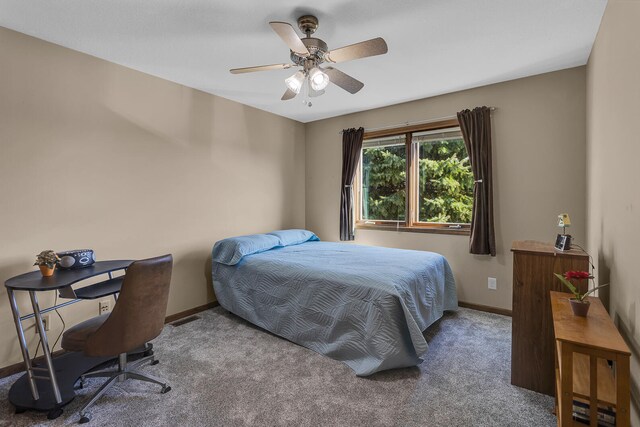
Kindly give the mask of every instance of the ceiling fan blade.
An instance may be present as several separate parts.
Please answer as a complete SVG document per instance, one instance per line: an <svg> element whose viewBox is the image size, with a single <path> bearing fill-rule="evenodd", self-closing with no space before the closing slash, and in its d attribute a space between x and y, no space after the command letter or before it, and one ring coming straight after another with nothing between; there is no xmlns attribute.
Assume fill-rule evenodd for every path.
<svg viewBox="0 0 640 427"><path fill-rule="evenodd" d="M297 93L289 89L288 88L281 98L283 101L292 99L296 97L297 95Z"/></svg>
<svg viewBox="0 0 640 427"><path fill-rule="evenodd" d="M294 29L289 23L283 22L271 22L269 23L272 28L281 38L287 45L290 49L292 51L301 56L306 56L310 55L310 53Z"/></svg>
<svg viewBox="0 0 640 427"><path fill-rule="evenodd" d="M267 65L250 67L230 69L231 74L239 74L252 72L272 70L281 69L286 69L290 68L293 64L275 64L271 65Z"/></svg>
<svg viewBox="0 0 640 427"><path fill-rule="evenodd" d="M328 67L323 70L329 77L330 82L333 83L352 94L354 94L361 90L364 86L364 84L356 79L332 67Z"/></svg>
<svg viewBox="0 0 640 427"><path fill-rule="evenodd" d="M385 54L389 51L387 45L383 38L378 37L373 39L332 50L325 55L326 60L334 63L347 61L367 57Z"/></svg>

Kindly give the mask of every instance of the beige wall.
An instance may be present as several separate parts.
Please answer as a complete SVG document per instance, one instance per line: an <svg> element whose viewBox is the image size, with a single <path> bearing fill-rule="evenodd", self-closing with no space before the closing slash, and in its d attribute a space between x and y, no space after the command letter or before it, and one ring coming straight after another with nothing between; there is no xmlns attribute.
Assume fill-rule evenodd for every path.
<svg viewBox="0 0 640 427"><path fill-rule="evenodd" d="M341 159L340 130L347 127L372 127L448 116L463 108L483 105L498 106L493 117L494 131L495 199L498 254L496 258L469 255L468 237L358 230L357 243L435 251L446 255L454 269L462 301L502 308L511 308L511 241L519 239L552 240L556 232L555 219L558 212L570 212L575 225L571 232L580 243L585 240L585 68L581 67L311 123L304 125L4 29L0 29L0 147L1 213L0 280L31 269L33 255L43 249L95 248L99 259L140 258L171 252L176 257L169 313L182 311L214 299L205 274L211 244L222 237L281 228L308 226L326 240L338 240L338 214ZM20 360L6 297L0 297L0 367ZM69 325L97 313L97 302L77 304L60 311ZM487 290L487 276L498 278L498 291ZM52 315L52 338L61 330L61 323ZM53 303L53 294L42 298L43 306ZM27 299L20 298L21 310L27 311ZM35 343L31 326L28 341Z"/></svg>
<svg viewBox="0 0 640 427"><path fill-rule="evenodd" d="M634 404L633 425L640 425L638 410L640 371L638 360L640 356L640 282L638 275L640 232L640 193L637 188L640 181L640 168L637 163L640 158L640 32L640 1L609 0L587 68L587 109L588 241L588 246L596 261L596 272L600 283L611 283L608 293L611 314L633 349L632 368L632 393Z"/></svg>
<svg viewBox="0 0 640 427"><path fill-rule="evenodd" d="M551 241L555 238L557 213L570 212L574 226L570 231L578 242L585 243L585 67L580 67L537 76L310 123L306 127L306 225L323 239L337 241L339 237L339 199L341 172L341 128L357 127L373 128L400 123L449 116L464 108L484 105L498 107L493 114L493 145L495 220L498 251L496 258L469 255L467 236L461 236L362 230L357 231L356 243L440 252L449 260L457 281L460 300L495 307L510 309L512 297L512 260L510 249L512 240L531 239ZM497 278L497 291L487 290L488 276Z"/></svg>
<svg viewBox="0 0 640 427"><path fill-rule="evenodd" d="M44 249L94 248L99 259L143 258L172 252L175 260L168 314L205 304L214 298L204 270L214 241L228 236L291 227L304 227L304 125L300 123L219 98L48 43L0 28L0 281L31 269L35 254ZM0 303L0 367L21 361L6 294L2 290ZM97 314L98 301L73 305L60 311L69 325ZM50 336L55 338L62 326L54 315ZM53 303L53 292L40 298L44 306ZM26 313L28 297L20 296L20 308ZM32 325L27 338L35 348Z"/></svg>

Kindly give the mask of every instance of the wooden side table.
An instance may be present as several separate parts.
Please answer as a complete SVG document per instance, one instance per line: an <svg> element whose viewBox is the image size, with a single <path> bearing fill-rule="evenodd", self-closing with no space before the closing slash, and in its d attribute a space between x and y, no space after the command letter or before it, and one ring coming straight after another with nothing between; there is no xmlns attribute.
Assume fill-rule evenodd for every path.
<svg viewBox="0 0 640 427"><path fill-rule="evenodd" d="M607 417L608 412L615 413L615 425L625 427L630 425L630 351L598 297L588 297L591 304L587 317L575 316L572 312L569 301L572 295L567 293L550 292L555 339L556 359L556 412L559 426L585 426L574 419L574 405L581 405L585 410L585 417L588 417L590 426L598 426L598 417Z"/></svg>

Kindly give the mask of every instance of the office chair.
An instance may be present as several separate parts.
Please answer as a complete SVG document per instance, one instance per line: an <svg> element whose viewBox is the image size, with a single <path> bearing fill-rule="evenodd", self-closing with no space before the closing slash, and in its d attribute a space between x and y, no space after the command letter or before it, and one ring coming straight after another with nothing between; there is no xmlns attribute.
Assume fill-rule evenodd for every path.
<svg viewBox="0 0 640 427"><path fill-rule="evenodd" d="M88 410L116 381L121 382L127 379L134 379L162 385L161 393L167 393L171 388L168 384L149 375L143 374L135 370L147 362L158 363L152 354L128 364L127 353L139 349L158 336L163 328L166 314L173 260L171 254L159 257L133 262L127 270L122 285L119 297L111 313L93 318L74 326L64 333L61 344L62 348L68 351L83 351L87 356L104 357L118 357L118 366L114 369L104 369L86 373L81 378L81 385L88 377L107 377L106 381L80 411L80 423L87 423L91 418Z"/></svg>

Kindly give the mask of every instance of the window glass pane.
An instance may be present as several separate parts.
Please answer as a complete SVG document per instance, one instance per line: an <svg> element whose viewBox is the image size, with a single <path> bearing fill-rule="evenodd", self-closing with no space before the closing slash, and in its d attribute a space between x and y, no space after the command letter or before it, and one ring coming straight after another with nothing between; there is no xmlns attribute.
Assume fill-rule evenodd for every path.
<svg viewBox="0 0 640 427"><path fill-rule="evenodd" d="M418 144L418 180L418 220L422 222L455 223L470 223L473 203L473 192L474 180L464 142L458 128L433 132L414 133L412 142Z"/></svg>
<svg viewBox="0 0 640 427"><path fill-rule="evenodd" d="M394 137L364 141L362 153L362 220L386 220L405 221L405 208L406 192L405 188L406 168L406 160L405 137Z"/></svg>

